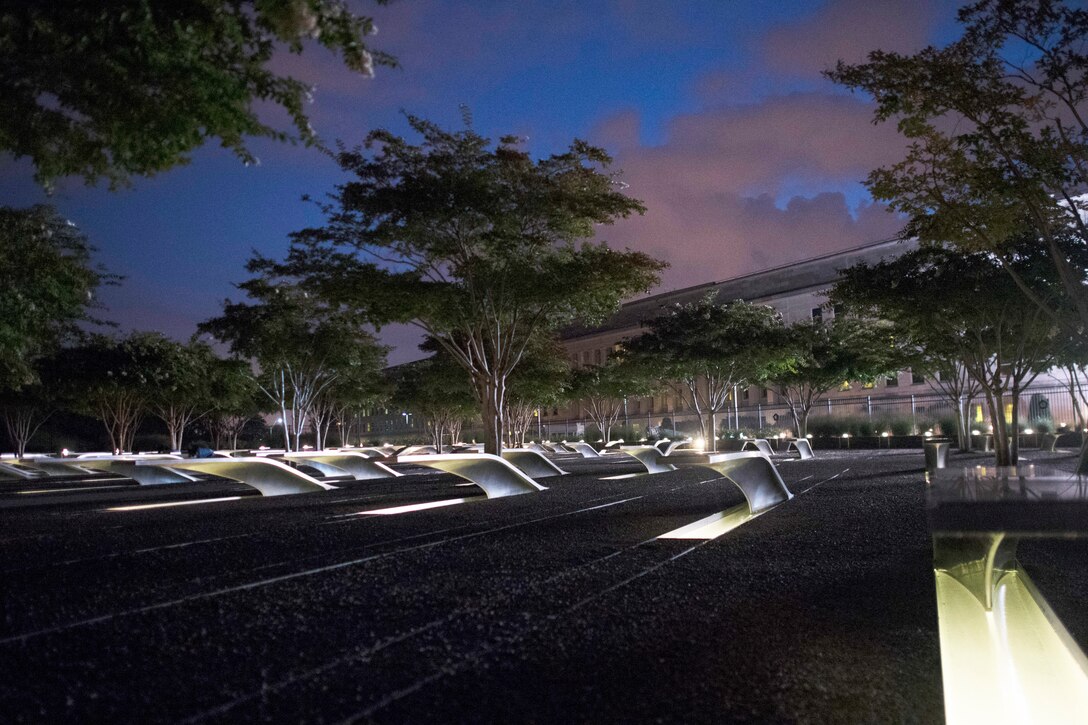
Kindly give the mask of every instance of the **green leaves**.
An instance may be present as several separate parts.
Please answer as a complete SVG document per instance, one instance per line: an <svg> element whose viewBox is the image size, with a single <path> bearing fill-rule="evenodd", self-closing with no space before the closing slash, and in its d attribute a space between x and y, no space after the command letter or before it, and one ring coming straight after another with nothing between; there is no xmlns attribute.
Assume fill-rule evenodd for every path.
<svg viewBox="0 0 1088 725"><path fill-rule="evenodd" d="M130 183L132 176L151 175L189 161L189 153L212 138L248 164L257 161L246 145L246 137L254 136L313 143L317 141L303 108L310 89L301 81L276 73L268 66L280 42L298 54L309 40L340 54L347 67L370 76L375 65L395 66L393 57L369 50L366 38L375 31L370 18L353 15L337 0L178 0L152 3L145 0L111 0L101 3L55 0L43 3L25 2L8 4L0 16L0 149L32 159L40 182L48 188L57 177L80 175L90 184L104 179L112 186ZM290 117L293 133L262 122L254 105L265 100L282 107Z"/></svg>
<svg viewBox="0 0 1088 725"><path fill-rule="evenodd" d="M83 234L50 206L37 206L27 209L0 207L0 389L15 388L35 381L34 359L53 350L77 336L79 322L96 322L90 312L97 306L93 295L100 285L113 283L117 278L91 266L92 248Z"/></svg>

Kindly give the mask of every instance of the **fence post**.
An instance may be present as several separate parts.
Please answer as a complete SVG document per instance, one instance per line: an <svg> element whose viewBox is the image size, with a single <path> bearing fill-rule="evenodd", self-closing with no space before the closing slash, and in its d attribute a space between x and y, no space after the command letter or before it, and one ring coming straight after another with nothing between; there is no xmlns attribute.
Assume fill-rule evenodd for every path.
<svg viewBox="0 0 1088 725"><path fill-rule="evenodd" d="M868 417L870 424L872 421L872 407L871 394L867 398L867 409Z"/></svg>
<svg viewBox="0 0 1088 725"><path fill-rule="evenodd" d="M910 397L911 399L912 423L912 430L917 430L916 415L916 409L915 394L912 393Z"/></svg>
<svg viewBox="0 0 1088 725"><path fill-rule="evenodd" d="M827 406L827 411L829 416L831 415L832 411L832 402L830 397L829 396L826 400Z"/></svg>
<svg viewBox="0 0 1088 725"><path fill-rule="evenodd" d="M757 429L762 429L763 425L763 418L761 404L757 402Z"/></svg>

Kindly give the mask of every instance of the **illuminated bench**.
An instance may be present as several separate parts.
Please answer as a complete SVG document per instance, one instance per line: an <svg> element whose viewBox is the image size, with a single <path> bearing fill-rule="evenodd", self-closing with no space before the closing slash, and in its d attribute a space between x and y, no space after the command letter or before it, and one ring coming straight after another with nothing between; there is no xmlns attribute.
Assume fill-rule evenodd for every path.
<svg viewBox="0 0 1088 725"><path fill-rule="evenodd" d="M598 458L602 456L594 447L587 443L580 441L576 442L568 443L566 447L571 448L576 452L580 454L583 458Z"/></svg>
<svg viewBox="0 0 1088 725"><path fill-rule="evenodd" d="M924 442L925 467L927 471L933 471L946 468L950 444L948 441L938 441L928 440Z"/></svg>
<svg viewBox="0 0 1088 725"><path fill-rule="evenodd" d="M786 451L788 452L792 450L798 453L800 460L806 460L813 459L815 456L809 440L801 438L799 439L791 439Z"/></svg>
<svg viewBox="0 0 1088 725"><path fill-rule="evenodd" d="M537 451L526 449L503 449L502 458L512 464L531 478L542 478L568 474Z"/></svg>
<svg viewBox="0 0 1088 725"><path fill-rule="evenodd" d="M485 491L489 499L537 492L546 489L512 464L499 456L483 453L467 453L465 454L451 454L398 456L396 461L435 469L454 474L475 484Z"/></svg>
<svg viewBox="0 0 1088 725"><path fill-rule="evenodd" d="M648 474L653 474L677 470L675 466L664 460L669 457L655 446L645 445L640 446L621 446L620 451L638 460L645 468Z"/></svg>
<svg viewBox="0 0 1088 725"><path fill-rule="evenodd" d="M927 511L933 544L946 715L947 722L997 722L1007 720L1045 722L1082 722L1088 707L1088 662L1016 559L1020 538L1088 536L1088 490L1079 476L1043 466L1024 465L1017 467L980 467L931 471L927 497Z"/></svg>
<svg viewBox="0 0 1088 725"><path fill-rule="evenodd" d="M197 482L196 477L172 469L169 465L183 461L180 456L169 454L158 455L132 456L109 456L79 457L77 461L79 466L130 478L141 485L161 485Z"/></svg>
<svg viewBox="0 0 1088 725"><path fill-rule="evenodd" d="M22 465L30 466L53 476L69 476L95 474L99 475L100 471L83 466L70 459L43 457L24 458L19 461Z"/></svg>
<svg viewBox="0 0 1088 725"><path fill-rule="evenodd" d="M321 470L321 465L330 466L359 480L365 480L396 477L404 475L394 471L379 461L372 460L365 455L353 452L295 452L283 454L284 458L308 463Z"/></svg>
<svg viewBox="0 0 1088 725"><path fill-rule="evenodd" d="M682 446L689 445L693 442L690 438L681 440L671 441L667 438L663 438L655 443L654 445L662 454L667 456Z"/></svg>
<svg viewBox="0 0 1088 725"><path fill-rule="evenodd" d="M219 458L185 459L167 461L155 460L136 460L136 467L167 467L171 470L184 469L231 479L255 489L265 496L275 496L331 490L335 488L301 472L280 461L265 457L245 457L241 458Z"/></svg>
<svg viewBox="0 0 1088 725"><path fill-rule="evenodd" d="M48 477L48 473L42 470L14 460L10 459L4 461L0 461L0 478L13 479L36 479Z"/></svg>
<svg viewBox="0 0 1088 725"><path fill-rule="evenodd" d="M739 439L728 439L719 443L722 450L730 452L739 452L747 450L751 447L759 452L769 456L775 453L766 439L741 438Z"/></svg>

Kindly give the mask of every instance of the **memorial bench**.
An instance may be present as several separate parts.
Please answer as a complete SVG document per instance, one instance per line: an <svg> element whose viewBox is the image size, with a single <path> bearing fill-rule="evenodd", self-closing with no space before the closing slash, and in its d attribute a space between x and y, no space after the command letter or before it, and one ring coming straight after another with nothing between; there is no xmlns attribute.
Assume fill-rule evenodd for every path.
<svg viewBox="0 0 1088 725"><path fill-rule="evenodd" d="M1039 722L1082 721L1088 709L1088 661L1017 561L1017 544L1023 539L1082 537L1088 535L1088 478L1044 466L1023 465L1016 467L983 467L931 470L926 498L936 582L947 722L1035 721Z"/></svg>
<svg viewBox="0 0 1088 725"><path fill-rule="evenodd" d="M714 470L732 481L745 495L751 512L757 512L769 506L787 500L792 497L769 457L759 452L741 452L707 453L696 451L678 451L666 455L653 446L624 446L620 450L640 461L650 474L669 472L683 466L698 466Z"/></svg>
<svg viewBox="0 0 1088 725"><path fill-rule="evenodd" d="M454 474L471 482L483 489L489 499L537 492L546 489L507 460L495 455L483 453L464 453L462 454L439 454L398 456L394 462L427 467Z"/></svg>
<svg viewBox="0 0 1088 725"><path fill-rule="evenodd" d="M322 482L280 461L265 457L221 458L213 458L168 460L144 459L135 461L136 469L153 468L164 468L179 474L179 469L203 473L233 480L255 489L265 496L276 496L332 490L337 487Z"/></svg>
<svg viewBox="0 0 1088 725"><path fill-rule="evenodd" d="M321 470L321 466L329 466L358 480L367 480L398 477L402 475L380 462L360 453L343 451L337 452L296 452L281 454L284 459L304 462L314 466Z"/></svg>

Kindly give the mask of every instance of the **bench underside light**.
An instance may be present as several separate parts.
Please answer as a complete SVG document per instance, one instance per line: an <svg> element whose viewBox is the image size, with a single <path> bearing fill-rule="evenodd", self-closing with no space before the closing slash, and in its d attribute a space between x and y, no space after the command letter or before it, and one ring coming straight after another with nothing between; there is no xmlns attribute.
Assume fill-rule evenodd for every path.
<svg viewBox="0 0 1088 725"><path fill-rule="evenodd" d="M545 478L554 476L567 475L567 472L561 469L537 451L526 449L503 449L502 458L512 464L531 478Z"/></svg>
<svg viewBox="0 0 1088 725"><path fill-rule="evenodd" d="M397 462L429 467L459 476L477 485L484 490L488 498L496 498L537 492L546 489L513 465L501 457L490 454L475 453L473 454L451 454L398 456Z"/></svg>
<svg viewBox="0 0 1088 725"><path fill-rule="evenodd" d="M382 463L371 459L364 455L350 452L326 453L303 453L285 453L284 458L308 463L312 465L316 463L332 466L348 474L358 480L366 480L397 477L404 475L391 469Z"/></svg>
<svg viewBox="0 0 1088 725"><path fill-rule="evenodd" d="M168 466L172 469L180 469L196 471L234 480L258 490L263 496L273 496L317 492L335 489L336 487L321 482L279 461L260 457L246 457L244 458L218 458L188 459L164 462L156 461L138 462L138 466Z"/></svg>
<svg viewBox="0 0 1088 725"><path fill-rule="evenodd" d="M985 535L935 537L935 572L946 721L953 725L968 723L1037 723L1083 722L1088 709L1088 660L1015 559L1016 538L997 533Z"/></svg>
<svg viewBox="0 0 1088 725"><path fill-rule="evenodd" d="M745 497L745 503L722 512L717 513L662 535L657 538L696 539L713 539L727 533L793 497L770 459L760 453L709 454L706 461L691 464L712 470L737 487Z"/></svg>

